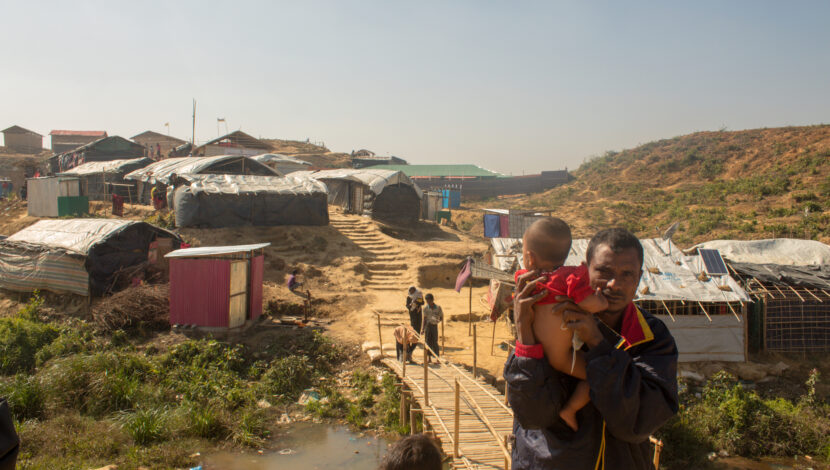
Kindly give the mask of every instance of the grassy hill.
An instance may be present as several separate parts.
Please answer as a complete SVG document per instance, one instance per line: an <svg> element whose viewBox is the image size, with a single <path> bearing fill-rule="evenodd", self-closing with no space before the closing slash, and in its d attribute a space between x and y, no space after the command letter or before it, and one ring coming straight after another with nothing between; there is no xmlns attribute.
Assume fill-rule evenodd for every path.
<svg viewBox="0 0 830 470"><path fill-rule="evenodd" d="M737 131L702 132L653 142L620 152L609 152L586 162L574 172L575 182L536 195L502 198L481 203L479 207L513 207L532 209L549 209L573 225L576 236L589 236L599 229L611 226L624 226L641 236L656 236L674 221L681 222L674 240L682 245L717 238L752 239L774 237L810 238L830 242L830 125ZM460 214L460 226L478 231L479 222L470 214Z"/></svg>

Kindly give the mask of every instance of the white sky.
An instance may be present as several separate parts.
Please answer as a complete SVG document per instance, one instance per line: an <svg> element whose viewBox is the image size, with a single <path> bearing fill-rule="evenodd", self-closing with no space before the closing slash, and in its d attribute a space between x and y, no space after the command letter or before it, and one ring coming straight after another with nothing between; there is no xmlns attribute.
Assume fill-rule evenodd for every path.
<svg viewBox="0 0 830 470"><path fill-rule="evenodd" d="M532 2L450 1L146 2L100 1L44 2L6 1L0 4L0 128L17 124L45 135L52 129L104 130L127 138L149 129L164 133L167 121L174 136L190 140L191 102L197 99L197 142L217 137L217 117L227 118L228 126L261 137L323 141L333 152L367 148L381 154L394 154L414 163L473 163L502 172L516 174L578 166L586 157L700 130L737 129L830 122L830 35L828 2L701 1L697 2Z"/></svg>

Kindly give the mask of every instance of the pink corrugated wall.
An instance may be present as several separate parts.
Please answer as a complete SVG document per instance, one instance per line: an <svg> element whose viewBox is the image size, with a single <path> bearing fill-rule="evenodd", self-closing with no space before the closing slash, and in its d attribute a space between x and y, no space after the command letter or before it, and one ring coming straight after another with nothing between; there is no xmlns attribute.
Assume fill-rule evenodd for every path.
<svg viewBox="0 0 830 470"><path fill-rule="evenodd" d="M216 259L187 259L171 258L170 263L170 324L191 324L214 327L228 327L229 320L230 260Z"/></svg>
<svg viewBox="0 0 830 470"><path fill-rule="evenodd" d="M251 259L251 283L249 293L250 291L250 319L256 319L262 314L263 306L263 282L264 254Z"/></svg>

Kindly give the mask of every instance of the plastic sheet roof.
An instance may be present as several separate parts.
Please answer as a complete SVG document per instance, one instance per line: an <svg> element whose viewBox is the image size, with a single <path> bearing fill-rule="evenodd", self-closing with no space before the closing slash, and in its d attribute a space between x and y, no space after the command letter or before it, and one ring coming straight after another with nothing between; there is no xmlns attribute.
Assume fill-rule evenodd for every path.
<svg viewBox="0 0 830 470"><path fill-rule="evenodd" d="M699 256L686 255L670 241L659 239L642 239L641 243L644 249L644 260L643 273L635 300L676 300L710 302L727 302L750 301L749 297L737 281L730 276L717 277L702 281L697 276L703 269ZM520 268L524 268L521 252L521 240L510 238L492 238L491 243L497 255L511 255L507 257L494 257L494 264L503 269L508 269L516 258ZM575 266L584 262L589 239L577 239L572 242L571 252L565 264ZM729 290L723 290L718 286L726 286Z"/></svg>
<svg viewBox="0 0 830 470"><path fill-rule="evenodd" d="M372 167L364 169L341 169L314 171L310 171L292 172L291 175L298 177L308 177L320 180L324 180L329 179L334 180L351 181L364 184L369 187L372 192L377 195L381 193L386 186L397 184L405 184L413 187L419 197L423 197L422 191L406 174L401 171L378 169Z"/></svg>
<svg viewBox="0 0 830 470"><path fill-rule="evenodd" d="M165 159L125 175L125 179L140 181L152 184L159 182L165 184L170 184L170 175L174 174L178 175L196 174L209 169L215 165L219 165L223 163L239 159L245 159L253 165L260 165L266 168L276 176L281 176L278 172L266 166L247 157L228 155L223 156L201 157L182 157Z"/></svg>
<svg viewBox="0 0 830 470"><path fill-rule="evenodd" d="M271 243L261 243L257 244L242 245L228 246L214 246L190 248L181 249L173 251L165 255L166 258L185 257L196 257L217 255L239 253L252 251L258 249L264 248L271 245Z"/></svg>
<svg viewBox="0 0 830 470"><path fill-rule="evenodd" d="M830 265L813 265L791 266L772 264L764 264L729 262L732 269L741 275L753 278L765 283L811 287L825 290L830 289Z"/></svg>
<svg viewBox="0 0 830 470"><path fill-rule="evenodd" d="M61 173L61 175L69 175L82 176L103 173L119 173L125 171L131 167L145 167L154 161L149 158L139 158L137 159L126 159L106 161L88 162Z"/></svg>
<svg viewBox="0 0 830 470"><path fill-rule="evenodd" d="M718 249L723 257L733 262L761 264L771 264L797 266L824 265L830 264L830 246L817 241L816 240L783 239L767 239L747 241L729 240L715 240L702 243L692 247L687 252L696 254L698 249Z"/></svg>
<svg viewBox="0 0 830 470"><path fill-rule="evenodd" d="M311 163L304 161L292 156L288 156L279 154L264 154L251 157L249 157L264 164L275 163L291 163L309 166L311 166Z"/></svg>
<svg viewBox="0 0 830 470"><path fill-rule="evenodd" d="M247 175L190 174L181 176L190 182L191 193L232 194L260 194L271 193L301 195L320 194L327 194L327 188L324 183L311 178L294 177L293 173L285 177L273 176Z"/></svg>
<svg viewBox="0 0 830 470"><path fill-rule="evenodd" d="M37 244L55 248L61 248L78 254L85 255L89 252L91 248L124 229L135 224L146 224L138 221L118 219L50 219L40 221L8 237L5 241ZM179 238L175 235L170 233L171 238Z"/></svg>

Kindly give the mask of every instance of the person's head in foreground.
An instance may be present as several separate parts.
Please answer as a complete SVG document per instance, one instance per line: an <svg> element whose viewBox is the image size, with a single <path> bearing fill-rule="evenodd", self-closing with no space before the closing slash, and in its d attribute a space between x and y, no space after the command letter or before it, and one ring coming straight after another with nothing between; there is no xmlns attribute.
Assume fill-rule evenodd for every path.
<svg viewBox="0 0 830 470"><path fill-rule="evenodd" d="M529 270L539 269L545 271L553 270L564 265L570 251L572 241L570 227L562 220L555 217L545 217L537 220L525 231L522 244L524 265Z"/></svg>
<svg viewBox="0 0 830 470"><path fill-rule="evenodd" d="M429 293L425 295L425 299L427 303L430 307L433 307L434 305L434 298L433 294Z"/></svg>
<svg viewBox="0 0 830 470"><path fill-rule="evenodd" d="M409 286L408 293L410 294L414 294L416 290L416 287L412 286L410 288Z"/></svg>
<svg viewBox="0 0 830 470"><path fill-rule="evenodd" d="M416 434L402 439L393 445L384 457L379 468L381 470L442 470L442 457L440 451L432 439L427 434Z"/></svg>
<svg viewBox="0 0 830 470"><path fill-rule="evenodd" d="M603 289L603 293L608 302L607 312L614 313L622 311L634 299L642 273L643 256L643 249L637 237L627 230L622 228L612 228L603 230L595 234L589 242L586 252L586 258L591 286L595 288L599 287Z"/></svg>

